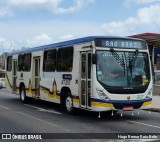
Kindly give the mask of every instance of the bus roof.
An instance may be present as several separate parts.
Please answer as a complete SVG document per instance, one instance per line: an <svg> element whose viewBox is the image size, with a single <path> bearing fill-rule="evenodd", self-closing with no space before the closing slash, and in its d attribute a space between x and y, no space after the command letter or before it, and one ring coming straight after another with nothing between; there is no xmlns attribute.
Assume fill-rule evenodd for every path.
<svg viewBox="0 0 160 142"><path fill-rule="evenodd" d="M112 38L127 39L134 39L144 41L141 39L128 37L124 37L108 36L87 36L89 37L84 37L71 40L60 42L47 45L40 46L31 48L27 48L22 50L13 51L10 53L8 53L8 56L11 56L17 54L30 53L34 51L37 51L46 50L58 47L69 46L76 44L78 44L86 42L95 41L95 39L99 39Z"/></svg>

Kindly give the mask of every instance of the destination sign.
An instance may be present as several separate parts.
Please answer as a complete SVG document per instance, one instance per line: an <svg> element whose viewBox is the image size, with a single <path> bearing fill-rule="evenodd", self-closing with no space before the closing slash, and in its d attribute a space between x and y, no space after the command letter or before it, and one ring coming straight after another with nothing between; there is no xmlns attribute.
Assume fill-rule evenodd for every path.
<svg viewBox="0 0 160 142"><path fill-rule="evenodd" d="M95 43L97 47L103 47L118 48L127 48L142 49L147 49L147 47L144 41L132 40L125 39L127 40L121 39L96 39L96 43Z"/></svg>

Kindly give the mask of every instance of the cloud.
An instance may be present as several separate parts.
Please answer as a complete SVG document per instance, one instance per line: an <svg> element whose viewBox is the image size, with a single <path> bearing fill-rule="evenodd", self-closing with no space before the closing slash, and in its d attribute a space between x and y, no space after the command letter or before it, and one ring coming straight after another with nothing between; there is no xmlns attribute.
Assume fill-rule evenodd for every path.
<svg viewBox="0 0 160 142"><path fill-rule="evenodd" d="M159 2L159 0L124 0L124 5L128 7L132 5L133 4L151 4L152 3Z"/></svg>
<svg viewBox="0 0 160 142"><path fill-rule="evenodd" d="M53 41L54 40L45 33L43 33L41 34L36 36L31 39L28 39L21 42L23 42L25 47L30 47L43 45L47 44L51 44Z"/></svg>
<svg viewBox="0 0 160 142"><path fill-rule="evenodd" d="M84 7L90 3L92 3L95 1L93 0L74 0L72 5L67 7L68 8L65 8L62 6L64 1L66 0L8 0L8 3L12 9L17 8L21 10L34 10L47 11L57 14L72 13L80 10Z"/></svg>
<svg viewBox="0 0 160 142"><path fill-rule="evenodd" d="M72 6L68 8L57 7L55 11L55 13L59 13L63 14L64 13L73 13L73 12L81 10L81 9L90 3L93 3L95 1L93 0L75 0L75 2L73 3L76 3Z"/></svg>
<svg viewBox="0 0 160 142"><path fill-rule="evenodd" d="M13 49L14 45L12 42L2 37L0 37L0 55L4 52L9 52Z"/></svg>
<svg viewBox="0 0 160 142"><path fill-rule="evenodd" d="M13 16L13 13L9 7L0 7L0 18L8 17Z"/></svg>
<svg viewBox="0 0 160 142"><path fill-rule="evenodd" d="M29 0L25 1L19 0L9 0L11 4L16 5L22 5L20 6L24 5L37 4L43 4L47 2L49 0ZM54 0L54 2L60 1L58 0Z"/></svg>
<svg viewBox="0 0 160 142"><path fill-rule="evenodd" d="M0 55L4 52L11 52L11 51L24 49L26 48L39 46L53 43L53 39L50 37L45 33L41 33L40 35L37 35L29 39L23 40L24 39L19 39L16 43L16 44L5 38L0 37Z"/></svg>
<svg viewBox="0 0 160 142"><path fill-rule="evenodd" d="M74 36L72 34L69 34L59 37L63 40L68 40L73 38Z"/></svg>
<svg viewBox="0 0 160 142"><path fill-rule="evenodd" d="M6 39L1 37L0 38L0 43L6 42Z"/></svg>
<svg viewBox="0 0 160 142"><path fill-rule="evenodd" d="M134 17L130 17L126 19L123 21L114 21L110 23L106 23L102 25L101 24L101 29L105 31L107 34L112 35L127 35L136 34L137 32L141 33L142 32L160 32L160 4L156 4L148 7L142 8L137 11L137 15ZM150 29L150 31L147 30Z"/></svg>

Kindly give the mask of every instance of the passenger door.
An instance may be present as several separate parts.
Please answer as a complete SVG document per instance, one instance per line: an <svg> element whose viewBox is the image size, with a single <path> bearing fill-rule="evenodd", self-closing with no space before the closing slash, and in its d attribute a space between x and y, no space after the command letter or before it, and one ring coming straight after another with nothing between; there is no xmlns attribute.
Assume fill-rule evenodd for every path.
<svg viewBox="0 0 160 142"><path fill-rule="evenodd" d="M34 75L33 79L35 84L34 83L35 87L35 92L34 97L39 97L40 95L40 78L41 80L40 75L40 57L35 57L34 60L34 69L33 73L34 71L33 77Z"/></svg>
<svg viewBox="0 0 160 142"><path fill-rule="evenodd" d="M91 77L92 72L91 68L92 62L91 64L92 59L91 61L91 54L92 56L91 52L81 52L81 77L80 76L81 80L80 97L80 104L82 108L90 108L91 106L91 90L92 86Z"/></svg>
<svg viewBox="0 0 160 142"><path fill-rule="evenodd" d="M13 93L17 93L17 60L13 60L13 77L12 90Z"/></svg>

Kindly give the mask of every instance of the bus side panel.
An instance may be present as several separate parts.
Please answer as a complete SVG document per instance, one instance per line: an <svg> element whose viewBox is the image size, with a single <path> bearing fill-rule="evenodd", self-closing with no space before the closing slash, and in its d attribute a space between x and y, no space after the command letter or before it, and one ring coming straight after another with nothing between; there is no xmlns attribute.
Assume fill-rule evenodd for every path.
<svg viewBox="0 0 160 142"><path fill-rule="evenodd" d="M41 77L40 88L40 99L60 104L61 91L63 87L68 88L70 90L73 97L74 108L75 107L79 107L79 100L76 100L77 97L74 96L78 96L77 89L78 91L78 85L76 81L77 79L77 73L68 73L67 74L70 74L72 76L72 80L66 80L61 77L65 74L66 74L65 72L58 73L52 72L53 73L49 72L51 73L44 73L44 77L42 79Z"/></svg>
<svg viewBox="0 0 160 142"><path fill-rule="evenodd" d="M73 64L72 71L70 72L56 72L58 71L52 72L43 72L43 70L41 74L40 89L40 99L52 102L59 103L60 103L61 91L64 87L69 89L70 90L73 97L73 103L74 107L79 108L79 101L78 90L78 86L79 64L80 52L78 52L76 51L77 47L75 48L74 46ZM66 75L71 77L70 79L66 79L64 76Z"/></svg>
<svg viewBox="0 0 160 142"><path fill-rule="evenodd" d="M19 89L21 88L19 88L21 83L24 84L26 91L26 96L31 97L32 97L32 93L33 93L31 85L31 79L32 75L31 72L17 72L17 86L18 90L17 88L17 93L19 93Z"/></svg>

